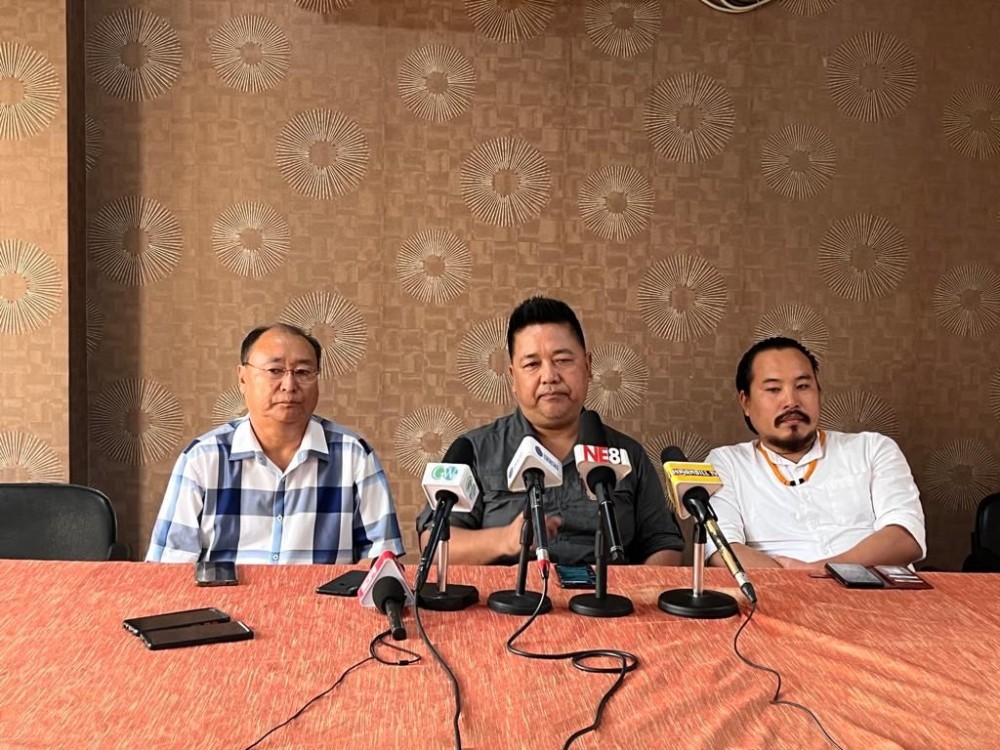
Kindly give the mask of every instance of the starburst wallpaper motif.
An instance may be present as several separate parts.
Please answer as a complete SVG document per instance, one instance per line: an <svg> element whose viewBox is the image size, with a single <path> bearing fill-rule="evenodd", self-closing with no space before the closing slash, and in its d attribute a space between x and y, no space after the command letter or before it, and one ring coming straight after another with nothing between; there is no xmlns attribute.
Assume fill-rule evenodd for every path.
<svg viewBox="0 0 1000 750"><path fill-rule="evenodd" d="M641 53L652 46L660 29L662 16L661 0L587 0L584 21L588 36L597 48L609 55L624 58L629 58Z"/></svg>
<svg viewBox="0 0 1000 750"><path fill-rule="evenodd" d="M485 37L497 41L511 43L523 41L539 35L547 26L556 11L556 0L520 0L520 2L498 2L494 0L464 0L465 10L477 31Z"/></svg>
<svg viewBox="0 0 1000 750"><path fill-rule="evenodd" d="M367 325L361 312L351 301L336 293L325 291L318 291L297 298L288 304L281 316L281 321L300 327L319 341L323 349L321 364L321 376L325 379L333 379L356 369L365 354L367 346Z"/></svg>
<svg viewBox="0 0 1000 750"><path fill-rule="evenodd" d="M154 283L169 275L181 260L182 238L178 220L170 210L155 200L137 196L128 196L111 202L100 209L93 218L89 227L88 248L97 267L110 278L123 285L136 286Z"/></svg>
<svg viewBox="0 0 1000 750"><path fill-rule="evenodd" d="M62 298L62 281L57 267L52 258L36 246L19 241L3 240L0 244L0 333L13 334L32 330L46 324L55 312Z"/></svg>
<svg viewBox="0 0 1000 750"><path fill-rule="evenodd" d="M511 401L512 378L509 373L509 358L506 348L507 320L498 318L477 324L466 332L458 346L457 369L460 379L473 397L480 401L498 404L505 404Z"/></svg>
<svg viewBox="0 0 1000 750"><path fill-rule="evenodd" d="M344 195L356 189L367 174L369 159L368 141L359 125L341 112L319 109L300 113L287 122L279 134L275 150L275 159L282 176L295 191L312 198L327 199Z"/></svg>
<svg viewBox="0 0 1000 750"><path fill-rule="evenodd" d="M698 256L680 255L658 263L647 272L638 288L638 300L644 318L651 331L660 337L674 341L687 341L706 335L715 329L724 315L728 298L728 293L723 276L709 263Z"/></svg>
<svg viewBox="0 0 1000 750"><path fill-rule="evenodd" d="M536 148L524 141L504 137L481 144L469 156L462 165L461 179L462 195L471 212L481 221L501 226L508 226L524 223L538 216L549 200L550 186L550 170L545 160Z"/></svg>
<svg viewBox="0 0 1000 750"><path fill-rule="evenodd" d="M588 177L580 189L578 202L581 217L588 229L603 238L620 242L642 231L647 226L653 207L653 193L648 179L635 169L625 165L613 165L602 169Z"/></svg>
<svg viewBox="0 0 1000 750"><path fill-rule="evenodd" d="M67 28L66 1L0 2L0 152L0 338L5 356L3 417L7 456L28 456L37 475L112 486L126 541L142 555L171 464L188 440L245 410L233 377L236 351L249 329L276 320L303 326L319 339L324 359L317 412L361 434L378 452L399 507L405 544L414 551L420 467L463 433L514 408L506 334L509 313L520 300L539 292L567 300L579 315L593 359L587 402L654 454L671 442L698 459L714 446L748 440L732 380L742 352L761 336L793 335L820 356L824 424L834 429L875 429L894 437L910 460L927 516L931 565L951 570L962 562L977 494L999 490L1000 370L1000 182L1000 80L994 4L956 0L901 14L896 0L775 0L748 14L722 14L695 0L460 0L284 0L268 3L88 1L78 27ZM27 477L25 461L12 459L5 476Z"/></svg>
<svg viewBox="0 0 1000 750"><path fill-rule="evenodd" d="M830 94L840 109L851 117L868 122L875 122L896 116L908 105L916 90L918 79L915 59L911 51L897 38L892 35L866 32L846 41L835 50L827 66L827 80Z"/></svg>
<svg viewBox="0 0 1000 750"><path fill-rule="evenodd" d="M440 45L432 45L420 48L409 54L400 67L399 76L399 94L409 109L420 118L436 122L444 122L459 116L469 108L475 92L475 71L470 61L460 50Z"/></svg>
<svg viewBox="0 0 1000 750"><path fill-rule="evenodd" d="M673 161L694 162L708 159L722 152L733 133L735 126L735 109L729 92L717 81L700 73L684 73L659 83L654 89L647 103L645 114L645 125L648 136L654 148L662 156Z"/></svg>
<svg viewBox="0 0 1000 750"><path fill-rule="evenodd" d="M770 136L764 144L761 160L762 173L766 182L775 192L784 197L799 200L809 198L825 190L836 172L836 150L829 136L817 127L795 124L783 128Z"/></svg>
<svg viewBox="0 0 1000 750"><path fill-rule="evenodd" d="M251 93L260 92L278 85L286 75L290 62L290 45L282 29L266 16L248 15L235 18L221 26L212 37L211 46L212 62L221 81L232 88Z"/></svg>
<svg viewBox="0 0 1000 750"><path fill-rule="evenodd" d="M824 237L818 254L817 265L830 288L840 296L856 300L866 300L887 295L894 291L905 274L909 256L905 241L899 229L884 217L861 214L836 221Z"/></svg>
<svg viewBox="0 0 1000 750"><path fill-rule="evenodd" d="M821 316L812 308L807 305L797 304L780 305L766 312L760 319L754 329L753 337L756 341L778 336L796 339L821 360L827 351L829 344L829 328Z"/></svg>
<svg viewBox="0 0 1000 750"><path fill-rule="evenodd" d="M29 47L9 42L1 42L0 47L0 80L11 81L5 97L0 98L0 140L26 138L45 130L57 112L61 93L59 81L50 62L37 51Z"/></svg>
<svg viewBox="0 0 1000 750"><path fill-rule="evenodd" d="M134 102L156 99L166 93L174 84L180 75L182 56L182 48L176 31L164 18L141 8L129 7L117 11L103 18L91 34L87 46L87 60L89 70L94 79L111 96Z"/></svg>

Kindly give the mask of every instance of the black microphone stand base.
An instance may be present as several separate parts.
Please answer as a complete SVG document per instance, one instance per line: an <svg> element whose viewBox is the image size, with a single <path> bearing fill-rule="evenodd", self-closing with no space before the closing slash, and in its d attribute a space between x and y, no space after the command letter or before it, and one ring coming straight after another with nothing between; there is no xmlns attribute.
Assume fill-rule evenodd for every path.
<svg viewBox="0 0 1000 750"><path fill-rule="evenodd" d="M714 619L730 617L738 614L739 610L738 604L735 598L727 594L710 590L704 590L699 594L695 595L692 588L665 591L659 596L658 603L659 608L665 612L682 617L701 619Z"/></svg>
<svg viewBox="0 0 1000 750"><path fill-rule="evenodd" d="M444 592L440 591L437 583L427 583L420 590L418 594L419 606L424 609L434 611L456 611L464 609L475 604L479 601L479 591L474 586L448 583Z"/></svg>
<svg viewBox="0 0 1000 750"><path fill-rule="evenodd" d="M532 615L538 608L539 614L545 614L552 609L552 602L547 595L543 598L541 593L527 590L520 594L515 590L506 590L492 593L488 598L487 605L493 611L504 614L520 616ZM539 609L539 600L541 600L541 608Z"/></svg>
<svg viewBox="0 0 1000 750"><path fill-rule="evenodd" d="M569 609L575 613L585 616L606 618L627 616L635 610L631 600L623 596L605 593L602 597L595 594L580 594L571 598L569 602Z"/></svg>

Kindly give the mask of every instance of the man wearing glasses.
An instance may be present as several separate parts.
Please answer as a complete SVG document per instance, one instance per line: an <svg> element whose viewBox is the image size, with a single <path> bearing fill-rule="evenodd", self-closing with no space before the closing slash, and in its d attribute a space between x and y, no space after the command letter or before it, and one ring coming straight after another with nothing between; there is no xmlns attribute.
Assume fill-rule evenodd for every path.
<svg viewBox="0 0 1000 750"><path fill-rule="evenodd" d="M377 557L387 549L400 556L404 551L392 497L379 458L367 442L355 433L314 414L318 399L321 345L304 331L291 325L275 324L255 328L243 341L237 379L249 413L198 438L178 457L154 527L146 560L167 562L216 561L270 564L342 564Z"/></svg>

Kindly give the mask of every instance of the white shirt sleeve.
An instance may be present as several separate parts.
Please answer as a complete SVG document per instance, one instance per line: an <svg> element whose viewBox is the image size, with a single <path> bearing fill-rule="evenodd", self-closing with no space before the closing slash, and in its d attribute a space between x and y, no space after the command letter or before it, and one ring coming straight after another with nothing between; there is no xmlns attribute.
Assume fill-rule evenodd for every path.
<svg viewBox="0 0 1000 750"><path fill-rule="evenodd" d="M746 539L743 515L738 501L735 472L727 455L733 449L717 448L709 453L705 461L713 466L723 481L723 486L711 498L710 503L718 518L718 525L726 540L731 544L735 543L746 544ZM705 559L707 560L718 550L711 538L707 536L705 548Z"/></svg>
<svg viewBox="0 0 1000 750"><path fill-rule="evenodd" d="M896 525L906 529L918 544L921 550L920 560L927 556L925 521L918 490L905 457L895 441L881 434L871 433L873 439L869 443L870 459L872 467L872 503L876 518L874 525L876 532L891 525Z"/></svg>

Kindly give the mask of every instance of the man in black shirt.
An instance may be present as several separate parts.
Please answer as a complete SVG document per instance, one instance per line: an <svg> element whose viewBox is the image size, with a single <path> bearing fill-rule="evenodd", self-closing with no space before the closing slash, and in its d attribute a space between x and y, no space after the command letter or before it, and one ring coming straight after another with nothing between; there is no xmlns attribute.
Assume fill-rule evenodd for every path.
<svg viewBox="0 0 1000 750"><path fill-rule="evenodd" d="M507 338L514 395L519 407L515 412L466 434L476 456L472 468L483 492L470 513L451 513L450 561L454 564L503 564L516 562L519 549L525 493L507 491L506 468L525 435L538 439L563 465L563 485L544 491L549 554L554 563L570 565L594 563L594 537L600 520L597 504L588 498L572 456L591 374L591 355L586 349L583 332L575 313L562 301L535 296L521 303L510 316ZM679 565L684 544L675 517L668 507L654 468L638 441L605 426L608 446L627 450L633 471L617 485L614 495L616 514L628 563L636 564ZM426 544L431 511L427 506L416 520L422 548Z"/></svg>

